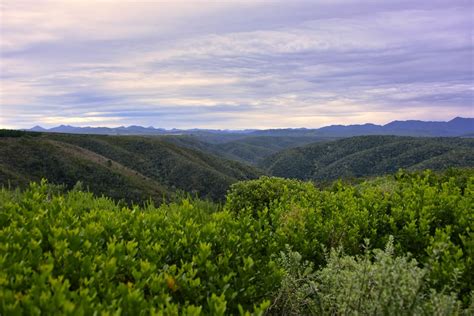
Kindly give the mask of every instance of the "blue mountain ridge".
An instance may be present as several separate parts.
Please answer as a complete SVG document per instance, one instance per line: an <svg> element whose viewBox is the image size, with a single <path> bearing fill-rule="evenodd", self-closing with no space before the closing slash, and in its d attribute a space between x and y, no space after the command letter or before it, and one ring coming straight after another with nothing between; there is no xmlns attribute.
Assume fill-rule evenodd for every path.
<svg viewBox="0 0 474 316"><path fill-rule="evenodd" d="M62 125L48 129L38 126L28 129L28 131L83 134L122 135L171 135L220 134L224 135L237 134L248 136L311 136L334 137L347 137L365 135L388 135L411 136L429 136L433 137L452 136L463 136L470 137L474 136L474 118L467 118L457 117L449 121L423 121L417 120L393 121L384 125L379 125L368 123L364 124L346 125L332 125L319 128L297 128L275 129L259 130L255 129L237 130L195 129L166 129L133 125L126 127L122 126L113 128L107 127L78 127L67 125Z"/></svg>

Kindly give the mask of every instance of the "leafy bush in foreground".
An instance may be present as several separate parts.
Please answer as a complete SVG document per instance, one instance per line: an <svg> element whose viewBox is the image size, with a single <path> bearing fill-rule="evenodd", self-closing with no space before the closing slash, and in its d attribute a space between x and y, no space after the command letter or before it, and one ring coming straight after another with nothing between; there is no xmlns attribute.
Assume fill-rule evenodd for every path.
<svg viewBox="0 0 474 316"><path fill-rule="evenodd" d="M64 314L87 315L96 313L131 315L157 314L175 315L263 313L271 304L268 314L295 310L299 313L330 313L339 314L356 310L364 313L374 307L374 300L382 299L389 312L400 311L412 302L412 314L422 309L439 311L443 308L466 309L472 301L474 232L473 209L474 177L466 172L439 176L431 173L415 174L401 172L392 177L379 178L354 186L337 183L331 188L318 190L311 184L290 180L267 178L237 184L230 190L223 211L208 202L183 198L175 202L159 206L129 207L76 190L64 193L47 183L33 184L24 192L0 189L0 314ZM385 247L392 235L394 239L389 252L371 251ZM342 248L347 256L335 255L327 256L328 251ZM394 293L394 284L405 284L403 293ZM292 265L287 264L276 255L283 251ZM365 280L365 270L370 271L375 285ZM360 289L351 295L337 295L352 288ZM364 247L364 239L371 239L371 248ZM360 306L353 309L353 302L360 302ZM297 276L295 283L287 276Z"/></svg>
<svg viewBox="0 0 474 316"><path fill-rule="evenodd" d="M461 304L453 293L441 293L429 288L427 280L428 273L427 268L420 268L416 260L405 257L394 257L393 239L389 239L385 251L378 249L366 252L363 256L354 257L341 254L340 250L332 249L325 267L316 272L308 262L302 262L302 256L288 248L286 252L281 252L279 261L285 269L285 276L270 309L270 313L285 315L300 315L304 314L321 315L456 315L462 314ZM474 310L464 310L466 314Z"/></svg>
<svg viewBox="0 0 474 316"><path fill-rule="evenodd" d="M52 192L47 184L33 184L23 193L1 190L0 198L0 314L46 314L69 313L91 315L96 311L113 312L121 310L123 315L158 314L197 314L201 312L209 314L238 313L240 304L244 310L255 310L256 314L266 306L264 294L279 283L279 268L268 258L267 245L268 234L256 222L249 219L237 221L225 212L211 213L203 203L194 204L187 200L155 208L151 205L143 209L121 207L107 198L95 198L89 193L72 191L63 195Z"/></svg>
<svg viewBox="0 0 474 316"><path fill-rule="evenodd" d="M451 170L445 174L435 174L429 171L422 173L408 173L401 171L393 176L375 179L353 186L336 182L332 187L319 191L312 184L285 179L265 178L235 184L228 195L226 208L238 216L247 216L252 209L252 215L259 220L269 222L279 245L288 243L305 258L319 267L326 263L324 249L343 247L344 251L350 255L362 254L365 239L370 239L374 248L383 248L391 235L395 240L394 248L397 254L410 253L422 266L430 266L430 281L436 289L442 290L446 287L461 289L461 294L467 305L474 282L474 244L473 240L474 228L474 176L472 170Z"/></svg>

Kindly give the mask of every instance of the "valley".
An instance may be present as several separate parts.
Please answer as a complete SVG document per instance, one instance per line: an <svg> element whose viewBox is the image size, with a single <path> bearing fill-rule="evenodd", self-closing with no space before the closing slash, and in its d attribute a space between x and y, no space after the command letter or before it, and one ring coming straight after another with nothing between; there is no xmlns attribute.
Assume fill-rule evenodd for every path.
<svg viewBox="0 0 474 316"><path fill-rule="evenodd" d="M40 181L43 177L56 184L63 184L70 189L79 181L94 193L138 203L150 200L159 203L182 192L217 201L223 200L230 185L238 181L254 179L264 175L313 181L317 183L328 183L337 179L348 180L394 173L400 169L416 171L428 169L441 171L451 167L464 168L474 168L474 140L470 138L458 138L387 136L359 136L344 138L297 136L249 136L228 140L224 134L219 140L190 135L140 136L89 135L35 132L13 132L3 131L0 138L0 185L25 187L30 181Z"/></svg>

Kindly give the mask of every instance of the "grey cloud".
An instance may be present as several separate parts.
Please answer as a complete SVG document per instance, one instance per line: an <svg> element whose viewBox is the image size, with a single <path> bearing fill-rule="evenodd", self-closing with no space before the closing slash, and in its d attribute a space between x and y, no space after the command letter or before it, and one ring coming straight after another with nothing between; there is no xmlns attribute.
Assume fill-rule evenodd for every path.
<svg viewBox="0 0 474 316"><path fill-rule="evenodd" d="M31 119L17 120L18 124L41 124L41 117L57 112L74 118L93 114L95 119L111 117L119 121L145 125L156 118L167 127L192 127L196 123L205 128L206 119L214 128L221 120L226 128L252 127L252 122L258 123L267 112L277 126L286 125L313 127L328 121L302 120L303 116L332 118L345 117L347 122L362 123L362 119L383 123L377 113L391 113L391 117L401 119L437 119L444 115L455 116L473 112L473 59L471 2L467 1L322 1L317 5L312 1L287 2L224 6L188 19L188 26L152 33L157 23L145 20L149 27L146 32L122 38L87 39L83 36L76 40L70 37L50 42L37 42L1 54L5 58L17 61L10 66L7 62L1 80L8 89L9 99L1 104L3 116L10 120L1 124L16 125L13 112L28 114ZM173 84L160 81L156 74L178 75ZM27 104L21 95L30 87L31 93ZM208 79L216 84L203 84L198 78ZM31 69L30 73L18 67L22 63ZM443 108L443 112L433 113L435 107ZM247 125L242 127L243 117L247 117ZM144 84L138 84L140 80L149 80Z"/></svg>

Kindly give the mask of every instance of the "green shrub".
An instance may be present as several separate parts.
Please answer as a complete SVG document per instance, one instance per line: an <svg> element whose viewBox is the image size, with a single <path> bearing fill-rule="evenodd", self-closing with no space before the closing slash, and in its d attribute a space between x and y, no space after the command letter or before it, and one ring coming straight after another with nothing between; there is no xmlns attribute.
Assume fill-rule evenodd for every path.
<svg viewBox="0 0 474 316"><path fill-rule="evenodd" d="M289 249L281 253L279 263L285 271L284 278L269 310L269 314L288 315L417 315L458 315L464 312L468 314L469 310L462 310L461 302L457 300L455 293L438 292L434 289L429 287L429 272L427 268L420 268L415 260L406 256L394 257L393 239L390 239L384 251L378 249L367 251L361 256L351 256L343 255L341 250L332 249L328 258L326 266L315 273L311 264L302 261L301 255Z"/></svg>
<svg viewBox="0 0 474 316"><path fill-rule="evenodd" d="M287 244L285 250L280 252L280 255L277 259L277 263L283 269L284 273L280 286L274 296L273 301L268 311L269 314L282 315L299 315L318 314L320 311L317 301L316 295L318 290L316 282L316 274L313 269L314 267L312 263L302 260L302 256L297 251L292 251L290 246Z"/></svg>
<svg viewBox="0 0 474 316"><path fill-rule="evenodd" d="M276 211L280 206L287 206L293 204L306 207L312 204L317 198L318 192L311 182L303 182L295 180L263 176L255 180L234 183L227 194L225 208L230 211L237 214L246 213L258 218L258 214L266 210Z"/></svg>
<svg viewBox="0 0 474 316"><path fill-rule="evenodd" d="M121 206L106 198L94 198L92 194L75 190L62 194L44 182L33 184L24 192L0 190L0 315L33 314L68 314L91 315L96 312L113 313L120 311L124 315L140 315L162 313L167 315L186 314L251 314L261 315L268 305L265 298L279 283L280 271L267 254L269 231L265 231L249 218L235 219L227 212L215 212L207 202L195 203L188 199L158 207L149 204L146 208Z"/></svg>
<svg viewBox="0 0 474 316"><path fill-rule="evenodd" d="M0 314L70 314L83 315L119 312L124 315L159 314L262 314L273 297L270 312L278 314L370 313L419 314L455 314L472 305L473 267L473 233L474 177L463 175L438 176L431 173L402 173L392 177L376 179L352 186L338 182L331 188L318 190L310 183L274 178L266 178L236 184L229 193L224 209L215 204L186 196L158 207L150 203L140 207L117 203L107 197L98 198L81 190L80 183L70 192L46 183L33 184L25 191L0 189ZM373 242L369 247L363 244L368 237ZM346 256L336 250L342 247Z"/></svg>

